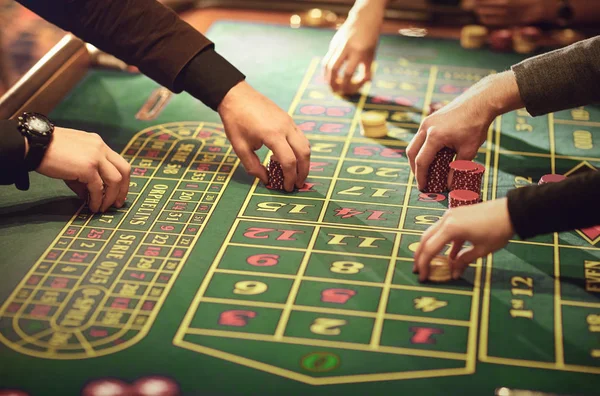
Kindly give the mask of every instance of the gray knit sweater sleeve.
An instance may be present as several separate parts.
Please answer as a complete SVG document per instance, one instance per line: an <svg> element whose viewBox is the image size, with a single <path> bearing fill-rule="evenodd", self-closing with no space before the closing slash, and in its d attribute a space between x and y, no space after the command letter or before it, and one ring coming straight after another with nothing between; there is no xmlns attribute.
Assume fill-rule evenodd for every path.
<svg viewBox="0 0 600 396"><path fill-rule="evenodd" d="M600 102L600 35L596 37L581 41L573 45L528 59L513 66L512 69L515 74L521 97L527 110L532 116L536 116L569 108Z"/></svg>

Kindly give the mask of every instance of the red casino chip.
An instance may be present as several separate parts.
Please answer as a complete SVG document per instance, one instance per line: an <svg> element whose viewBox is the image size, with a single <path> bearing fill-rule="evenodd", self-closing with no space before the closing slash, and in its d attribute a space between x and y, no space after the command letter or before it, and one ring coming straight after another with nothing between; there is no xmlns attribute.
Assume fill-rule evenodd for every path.
<svg viewBox="0 0 600 396"><path fill-rule="evenodd" d="M566 179L566 176L558 174L546 174L539 179L538 185L540 185L548 183L554 183L562 181Z"/></svg>
<svg viewBox="0 0 600 396"><path fill-rule="evenodd" d="M29 394L23 391L18 390L4 389L0 389L0 396L29 396Z"/></svg>
<svg viewBox="0 0 600 396"><path fill-rule="evenodd" d="M480 197L478 193L468 190L453 190L448 194L449 200L449 208L453 208L461 206L471 205L479 203Z"/></svg>
<svg viewBox="0 0 600 396"><path fill-rule="evenodd" d="M441 193L447 191L448 177L450 170L450 164L454 158L455 152L451 149L445 147L437 153L429 167L428 171L427 184L423 192L428 193Z"/></svg>
<svg viewBox="0 0 600 396"><path fill-rule="evenodd" d="M267 188L277 190L284 190L284 179L283 170L281 164L273 157L271 157L267 166L268 180Z"/></svg>
<svg viewBox="0 0 600 396"><path fill-rule="evenodd" d="M146 377L139 379L133 383L133 396L180 396L180 390L178 384L173 380L166 377L152 376L150 377Z"/></svg>
<svg viewBox="0 0 600 396"><path fill-rule="evenodd" d="M133 390L132 386L123 381L110 378L93 381L87 384L84 388L82 392L82 396L133 396Z"/></svg>
<svg viewBox="0 0 600 396"><path fill-rule="evenodd" d="M449 180L449 186L451 191L456 190L469 190L479 194L481 190L482 181L485 170L484 166L472 161L459 160L451 162L450 166L451 170Z"/></svg>

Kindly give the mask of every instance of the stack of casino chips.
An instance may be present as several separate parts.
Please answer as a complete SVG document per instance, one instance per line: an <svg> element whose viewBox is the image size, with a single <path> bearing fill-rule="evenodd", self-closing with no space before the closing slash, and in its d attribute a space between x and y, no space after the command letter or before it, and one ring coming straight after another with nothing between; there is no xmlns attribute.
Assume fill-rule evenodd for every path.
<svg viewBox="0 0 600 396"><path fill-rule="evenodd" d="M371 138L382 138L386 137L388 133L387 122L387 118L386 113L378 111L367 111L361 114L361 126L362 124L361 134L366 137Z"/></svg>
<svg viewBox="0 0 600 396"><path fill-rule="evenodd" d="M430 263L428 279L429 281L438 283L450 281L452 279L450 266L448 257L443 256L436 256Z"/></svg>
<svg viewBox="0 0 600 396"><path fill-rule="evenodd" d="M450 169L451 169L449 186L451 191L454 190L467 190L475 192L479 194L481 190L483 175L485 171L485 167L472 161L461 160L457 160L450 163Z"/></svg>
<svg viewBox="0 0 600 396"><path fill-rule="evenodd" d="M479 203L480 199L480 195L472 191L466 190L453 190L448 194L449 204L449 208L455 208L460 206L473 205Z"/></svg>
<svg viewBox="0 0 600 396"><path fill-rule="evenodd" d="M567 178L563 175L557 174L546 174L539 179L538 185L542 185L543 184L559 182L564 180Z"/></svg>
<svg viewBox="0 0 600 396"><path fill-rule="evenodd" d="M428 174L427 185L424 190L425 193L441 193L447 191L448 181L448 177L450 169L450 164L454 157L455 153L452 149L445 147L437 153L428 170Z"/></svg>
<svg viewBox="0 0 600 396"><path fill-rule="evenodd" d="M486 27L479 25L467 25L462 28L461 33L460 42L462 47L468 49L474 49L481 48L485 46L488 35L488 30Z"/></svg>
<svg viewBox="0 0 600 396"><path fill-rule="evenodd" d="M283 170L280 163L273 157L271 157L267 168L268 174L268 188L279 190L284 190L284 179Z"/></svg>

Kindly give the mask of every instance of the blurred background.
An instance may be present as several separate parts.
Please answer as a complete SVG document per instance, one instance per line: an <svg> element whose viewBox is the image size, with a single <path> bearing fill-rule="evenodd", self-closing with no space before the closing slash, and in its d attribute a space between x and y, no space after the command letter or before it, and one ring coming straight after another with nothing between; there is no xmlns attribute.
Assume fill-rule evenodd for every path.
<svg viewBox="0 0 600 396"><path fill-rule="evenodd" d="M22 76L64 36L65 32L46 22L12 0L0 0L0 96ZM332 29L342 24L355 0L331 0L327 1L309 0L157 0L184 16L188 10L219 7L230 9L254 9L264 11L282 11L290 14L290 24L300 21L297 26L324 26ZM390 0L386 9L386 19L407 22L417 27L444 26L454 27L474 23L485 23L485 18L478 18L479 8L473 6L479 0ZM514 8L517 3L524 7L528 4L541 5L553 0L515 0L509 3ZM590 4L586 4L587 9L600 19L600 0L589 0ZM572 31L566 31L566 37L561 44L565 45L577 38ZM593 29L600 29L597 19L591 19L595 22L591 25ZM317 9L318 15L310 13ZM332 24L329 16L334 15Z"/></svg>
<svg viewBox="0 0 600 396"><path fill-rule="evenodd" d="M23 7L14 0L0 0L0 96L23 75L46 53L58 42L65 32L48 23ZM220 6L244 8L252 8L264 10L280 10L300 13L313 8L323 8L335 12L343 18L353 4L355 0L332 0L326 1L304 0L159 0L181 14L192 8L204 8ZM392 0L389 5L387 18L422 21L436 19L454 20L458 23L465 16L460 7L461 0Z"/></svg>

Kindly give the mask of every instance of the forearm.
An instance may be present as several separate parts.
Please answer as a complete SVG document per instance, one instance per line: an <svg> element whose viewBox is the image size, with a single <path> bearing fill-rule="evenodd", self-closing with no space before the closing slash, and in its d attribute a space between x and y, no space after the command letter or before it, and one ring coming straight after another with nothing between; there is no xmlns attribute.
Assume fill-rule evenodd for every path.
<svg viewBox="0 0 600 396"><path fill-rule="evenodd" d="M578 176L572 176L561 182L525 187L509 191L507 198L510 217L516 233L524 240L539 235L555 232L559 232L595 226L600 224L600 210L597 209L597 205L600 200L600 172L594 171Z"/></svg>
<svg viewBox="0 0 600 396"><path fill-rule="evenodd" d="M18 0L25 6L62 28L71 32L84 40L130 64L137 66L143 73L174 92L186 91L212 108L215 109L228 91L244 77L236 68L214 51L214 44L191 26L182 20L172 11L154 0L106 0L102 1L88 0Z"/></svg>
<svg viewBox="0 0 600 396"><path fill-rule="evenodd" d="M528 59L512 67L516 77L520 94L529 113L534 116L593 103L600 101L600 36L582 41L570 46Z"/></svg>
<svg viewBox="0 0 600 396"><path fill-rule="evenodd" d="M380 14L383 19L384 12L389 0L356 0L349 14L351 16L358 13L365 12L376 12Z"/></svg>

